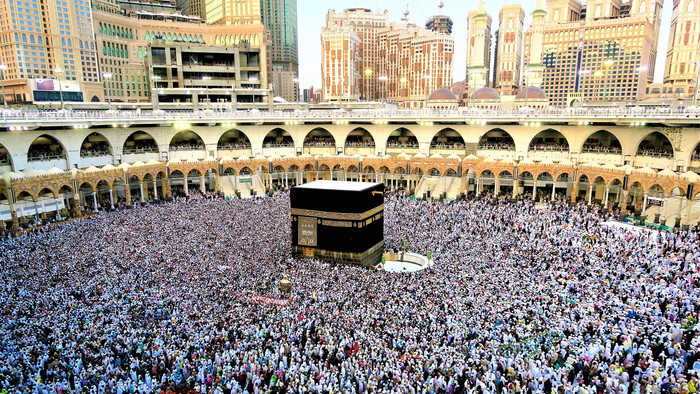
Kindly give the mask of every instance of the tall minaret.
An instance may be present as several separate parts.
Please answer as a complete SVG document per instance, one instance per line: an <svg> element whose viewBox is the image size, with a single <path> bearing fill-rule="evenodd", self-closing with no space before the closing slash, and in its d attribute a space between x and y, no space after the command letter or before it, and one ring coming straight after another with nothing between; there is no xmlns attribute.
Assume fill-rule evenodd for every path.
<svg viewBox="0 0 700 394"><path fill-rule="evenodd" d="M476 90L489 84L491 49L491 26L492 18L485 10L485 6L483 0L479 2L478 10L469 11L468 16L467 58L467 92L470 94Z"/></svg>
<svg viewBox="0 0 700 394"><path fill-rule="evenodd" d="M671 32L667 54L664 78L664 82L673 83L689 83L697 86L698 71L700 60L700 50L698 42L698 37L700 37L700 27L698 23L700 20L700 1L696 0L675 0L671 28Z"/></svg>
<svg viewBox="0 0 700 394"><path fill-rule="evenodd" d="M533 86L541 87L544 71L543 59L544 43L544 27L546 22L547 12L544 8L541 0L537 0L537 5L535 10L531 13L532 21L530 26L525 34L524 57L524 68L522 78L522 87Z"/></svg>
<svg viewBox="0 0 700 394"><path fill-rule="evenodd" d="M652 25L654 33L651 51L650 63L648 66L648 78L650 82L653 81L656 60L657 56L659 35L660 30L663 4L663 0L632 0L630 12L630 16L645 16ZM674 22L676 19L676 15L680 9L676 5L680 3L686 4L695 2L692 0L674 0ZM698 18L696 16L695 19L690 18L687 20L692 20L696 27L694 32L698 32L697 27ZM669 52L673 47L673 43L672 38L669 42ZM671 32L672 37L674 30L674 26L672 23ZM697 3L694 8L697 9ZM697 16L698 13L693 14ZM697 43L694 45L697 47Z"/></svg>

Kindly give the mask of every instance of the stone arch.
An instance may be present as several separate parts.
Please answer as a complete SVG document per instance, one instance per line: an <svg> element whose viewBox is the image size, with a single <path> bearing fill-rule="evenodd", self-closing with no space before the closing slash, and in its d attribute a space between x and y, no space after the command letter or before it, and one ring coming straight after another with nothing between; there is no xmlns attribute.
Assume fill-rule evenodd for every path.
<svg viewBox="0 0 700 394"><path fill-rule="evenodd" d="M304 147L315 147L313 146L322 147L335 146L335 139L329 131L323 128L318 127L308 132L304 139Z"/></svg>
<svg viewBox="0 0 700 394"><path fill-rule="evenodd" d="M353 147L370 147L370 148L375 146L375 139L373 135L366 129L362 127L358 127L349 132L346 136L344 144L344 148Z"/></svg>
<svg viewBox="0 0 700 394"><path fill-rule="evenodd" d="M700 140L692 151L691 149L690 156L688 162L688 163L691 161L700 161Z"/></svg>
<svg viewBox="0 0 700 394"><path fill-rule="evenodd" d="M251 143L248 137L245 133L238 129L229 129L220 136L217 143L217 150L228 149L252 149Z"/></svg>
<svg viewBox="0 0 700 394"><path fill-rule="evenodd" d="M499 179L512 179L513 177L513 173L507 170L504 170L500 172L498 176Z"/></svg>
<svg viewBox="0 0 700 394"><path fill-rule="evenodd" d="M93 132L85 137L81 145L80 150L80 157L100 156L111 155L113 154L112 147L110 143L105 136L97 132Z"/></svg>
<svg viewBox="0 0 700 394"><path fill-rule="evenodd" d="M515 150L515 142L511 134L501 128L495 128L486 132L480 137L477 148L479 149L502 150Z"/></svg>
<svg viewBox="0 0 700 394"><path fill-rule="evenodd" d="M444 128L437 132L433 137L430 145L431 149L448 149L461 150L465 149L465 141L461 134L457 130L447 127L449 128Z"/></svg>
<svg viewBox="0 0 700 394"><path fill-rule="evenodd" d="M236 169L230 166L225 166L225 168L223 174L224 175L236 175Z"/></svg>
<svg viewBox="0 0 700 394"><path fill-rule="evenodd" d="M379 169L378 173L387 174L391 174L391 173L390 169L386 166L381 166Z"/></svg>
<svg viewBox="0 0 700 394"><path fill-rule="evenodd" d="M253 171L247 166L245 166L241 168L239 172L239 175L252 175L253 173Z"/></svg>
<svg viewBox="0 0 700 394"><path fill-rule="evenodd" d="M636 146L635 154L639 156L649 156L667 158L673 158L675 153L672 143L666 135L658 131L654 131L649 133L639 140Z"/></svg>
<svg viewBox="0 0 700 394"><path fill-rule="evenodd" d="M569 152L569 143L565 136L560 132L551 128L540 131L531 140L528 147L528 151L554 151Z"/></svg>
<svg viewBox="0 0 700 394"><path fill-rule="evenodd" d="M169 144L169 151L186 150L205 150L205 145L201 137L195 132L191 130L182 130L173 136Z"/></svg>
<svg viewBox="0 0 700 394"><path fill-rule="evenodd" d="M37 194L37 198L38 197L46 196L47 193L51 195L52 198L57 198L58 196L58 192L55 190L51 189L47 187L43 187Z"/></svg>
<svg viewBox="0 0 700 394"><path fill-rule="evenodd" d="M540 182L550 182L554 181L554 177L549 172L545 171L541 172L537 175L537 181Z"/></svg>
<svg viewBox="0 0 700 394"><path fill-rule="evenodd" d="M274 128L266 134L263 140L263 148L288 147L294 147L294 141L290 133L285 130L281 128Z"/></svg>
<svg viewBox="0 0 700 394"><path fill-rule="evenodd" d="M592 133L585 138L579 151L582 153L603 153L622 154L623 148L620 140L613 132L603 129Z"/></svg>
<svg viewBox="0 0 700 394"><path fill-rule="evenodd" d="M523 171L518 175L518 179L521 180L534 180L534 178L533 174L528 171Z"/></svg>
<svg viewBox="0 0 700 394"><path fill-rule="evenodd" d="M42 134L33 140L28 149L27 156L28 161L43 161L55 159L61 159L65 160L67 158L65 146L56 138L46 134Z"/></svg>
<svg viewBox="0 0 700 394"><path fill-rule="evenodd" d="M138 130L129 135L129 136L125 141L123 147L123 154L136 153L157 153L159 149L158 145L155 139L148 133L144 131Z"/></svg>
<svg viewBox="0 0 700 394"><path fill-rule="evenodd" d="M410 130L404 127L401 127L391 132L387 139L386 148L418 148L418 142L417 138L414 133Z"/></svg>
<svg viewBox="0 0 700 394"><path fill-rule="evenodd" d="M10 167L10 171L14 171L13 159L8 149L6 149L4 145L0 144L0 168L5 167L3 166L8 166Z"/></svg>

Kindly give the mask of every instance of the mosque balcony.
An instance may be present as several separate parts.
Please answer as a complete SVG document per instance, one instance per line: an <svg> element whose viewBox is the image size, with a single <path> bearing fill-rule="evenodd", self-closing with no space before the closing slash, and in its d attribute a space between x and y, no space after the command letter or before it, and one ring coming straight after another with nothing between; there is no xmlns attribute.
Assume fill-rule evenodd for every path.
<svg viewBox="0 0 700 394"><path fill-rule="evenodd" d="M450 146L450 147L438 145L436 146L431 146L430 150L430 154L439 154L443 156L448 156L454 154L461 156L466 156L466 148L464 145L458 146Z"/></svg>
<svg viewBox="0 0 700 394"><path fill-rule="evenodd" d="M673 157L669 156L659 156L643 155L638 153L634 158L634 167L647 167L655 169L675 169Z"/></svg>
<svg viewBox="0 0 700 394"><path fill-rule="evenodd" d="M268 144L263 146L262 151L263 156L267 157L271 157L275 156L284 157L292 155L295 155L295 149L293 145Z"/></svg>
<svg viewBox="0 0 700 394"><path fill-rule="evenodd" d="M126 163L132 163L140 161L145 163L151 160L160 160L159 154L157 151L147 150L124 150L121 162Z"/></svg>
<svg viewBox="0 0 700 394"><path fill-rule="evenodd" d="M202 160L206 158L206 152L203 147L198 149L188 149L170 150L169 155L169 160L176 159L180 159L184 161L193 160Z"/></svg>
<svg viewBox="0 0 700 394"><path fill-rule="evenodd" d="M307 153L313 156L318 155L322 155L326 154L335 155L336 151L335 145L318 145L316 146L304 146L303 153Z"/></svg>
<svg viewBox="0 0 700 394"><path fill-rule="evenodd" d="M477 149L477 156L485 158L489 158L497 160L515 160L515 150L505 149Z"/></svg>
<svg viewBox="0 0 700 394"><path fill-rule="evenodd" d="M351 156L357 154L364 156L374 155L375 153L375 148L374 146L368 147L364 147L346 146L344 150L344 154L348 156Z"/></svg>
<svg viewBox="0 0 700 394"><path fill-rule="evenodd" d="M528 158L538 161L545 160L549 160L558 162L567 159L569 159L570 153L568 150L558 149L530 149L528 152Z"/></svg>
<svg viewBox="0 0 700 394"><path fill-rule="evenodd" d="M624 158L621 151L614 153L593 152L584 150L579 156L578 162L583 163L596 163L603 164L624 165Z"/></svg>
<svg viewBox="0 0 700 394"><path fill-rule="evenodd" d="M217 153L219 157L225 157L238 158L242 156L246 156L248 157L252 156L252 149L249 145L248 147L217 147Z"/></svg>
<svg viewBox="0 0 700 394"><path fill-rule="evenodd" d="M90 166L101 167L110 164L114 164L114 159L112 155L108 152L102 154L96 155L81 155L80 162L81 160L81 167L92 167Z"/></svg>

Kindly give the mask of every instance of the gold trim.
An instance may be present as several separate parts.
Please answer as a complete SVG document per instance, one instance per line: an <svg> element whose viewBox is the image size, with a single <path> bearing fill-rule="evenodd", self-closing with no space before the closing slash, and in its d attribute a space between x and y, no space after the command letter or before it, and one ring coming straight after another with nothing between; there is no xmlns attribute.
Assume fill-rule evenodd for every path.
<svg viewBox="0 0 700 394"><path fill-rule="evenodd" d="M319 211L294 208L291 209L291 215L307 216L326 219L343 220L348 220L361 221L378 213L383 212L384 204L382 204L368 211L361 213L343 213Z"/></svg>

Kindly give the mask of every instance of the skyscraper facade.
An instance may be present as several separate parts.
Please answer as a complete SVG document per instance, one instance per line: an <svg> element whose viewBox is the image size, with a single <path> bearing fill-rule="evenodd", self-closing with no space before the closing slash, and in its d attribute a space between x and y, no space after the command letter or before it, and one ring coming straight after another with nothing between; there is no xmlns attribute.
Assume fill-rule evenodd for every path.
<svg viewBox="0 0 700 394"><path fill-rule="evenodd" d="M297 18L297 0L261 0L261 9L262 23L269 32L270 42L270 55L272 62L273 68L280 68L284 71L292 71L298 76L298 41Z"/></svg>
<svg viewBox="0 0 700 394"><path fill-rule="evenodd" d="M664 82L671 84L688 84L693 85L694 94L697 94L697 83L700 67L700 2L692 0L674 0L670 37L665 66Z"/></svg>
<svg viewBox="0 0 700 394"><path fill-rule="evenodd" d="M520 70L522 58L523 29L524 21L524 12L522 6L518 4L506 4L502 8L499 14L499 28L497 34L495 83L495 88L503 95L515 95L519 89L520 77Z"/></svg>
<svg viewBox="0 0 700 394"><path fill-rule="evenodd" d="M653 80L653 65L655 61L658 34L660 5L656 0L633 0L628 12L623 10L615 0L604 0L592 2L589 8L583 8L577 0L553 0L548 3L546 15L539 8L533 16L533 20L537 17L539 22L527 30L525 42L525 56L526 72L525 79L529 82L540 82L537 72L541 70L541 87L547 94L552 104L558 106L567 106L599 101L614 102L637 101L644 95L648 84ZM543 16L546 23L541 23Z"/></svg>
<svg viewBox="0 0 700 394"><path fill-rule="evenodd" d="M362 97L368 100L376 100L381 99L381 92L385 87L384 78L379 79L378 66L382 59L379 48L378 32L389 26L388 12L376 13L369 9L363 8L349 8L340 13L330 9L326 16L326 28L347 26L357 35L360 42L358 52L360 76L359 87Z"/></svg>
<svg viewBox="0 0 700 394"><path fill-rule="evenodd" d="M97 59L97 48L92 32L92 12L89 0L73 0L46 2L37 0L15 1L5 0L0 8L0 31L4 37L0 45L1 63L8 68L3 72L6 99L8 103L17 103L37 101L59 101L63 95L63 101L81 101L100 100L102 96Z"/></svg>
<svg viewBox="0 0 700 394"><path fill-rule="evenodd" d="M468 11L467 61L467 73L466 77L467 85L467 93L470 94L482 87L489 85L490 78L491 44L491 28L492 18L485 10L484 2L480 1L477 10Z"/></svg>
<svg viewBox="0 0 700 394"><path fill-rule="evenodd" d="M358 100L360 96L360 59L359 55L360 39L350 26L334 26L323 28L321 36L322 50L321 68L322 74L322 101L345 101Z"/></svg>
<svg viewBox="0 0 700 394"><path fill-rule="evenodd" d="M411 25L396 24L392 23L389 28L382 30L378 36L379 40L380 54L383 59L379 67L380 75L386 76L386 92L382 92L385 97L398 103L400 107L411 108L423 107L430 93L439 88L451 88L453 81L453 68L454 38L449 35L438 33Z"/></svg>

